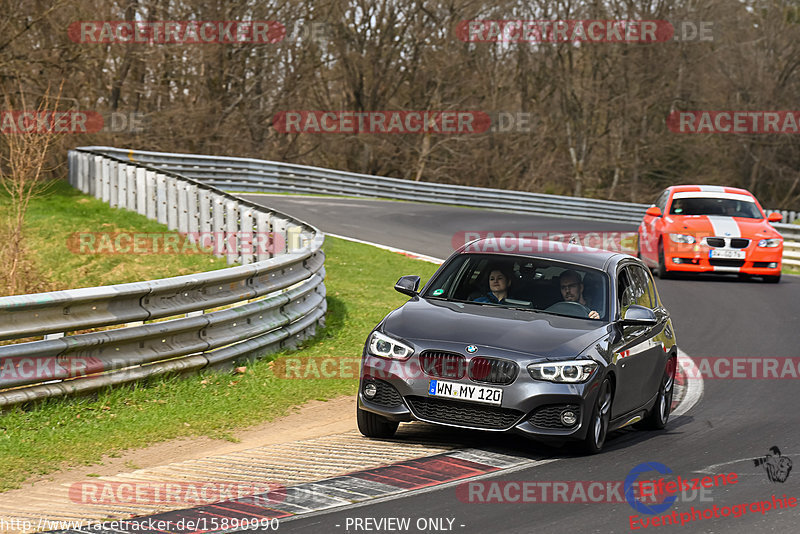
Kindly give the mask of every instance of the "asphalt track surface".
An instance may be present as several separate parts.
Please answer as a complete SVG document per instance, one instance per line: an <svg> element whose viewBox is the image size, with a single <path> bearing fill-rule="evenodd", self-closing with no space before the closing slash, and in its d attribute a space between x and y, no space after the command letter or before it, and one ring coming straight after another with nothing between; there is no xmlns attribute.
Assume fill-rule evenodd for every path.
<svg viewBox="0 0 800 534"><path fill-rule="evenodd" d="M784 483L770 482L763 467L755 467L753 459L765 455L774 445L797 464L800 423L798 379L706 379L701 401L662 432L623 430L610 437L602 454L589 457L538 446L517 438L449 431L454 441L489 446L517 454L529 453L532 458L556 458L552 462L494 476L484 481L620 481L642 462L659 462L671 468L673 477L693 478L710 474L736 472L738 483L711 490L705 498L676 503L660 515L736 505L771 500L773 495L800 498L800 468L796 467ZM630 516L649 517L639 513L626 503L471 503L459 501L453 484L382 501L302 517L281 523L281 532L452 532L489 533L632 532ZM657 282L658 290L674 321L679 347L694 358L722 356L758 358L799 356L797 330L800 320L800 277L785 275L779 285L740 280L735 277L710 275ZM248 199L270 206L318 226L324 231L446 259L453 250L453 235L466 231L632 231L632 226L584 220L553 218L427 204L353 199L247 195ZM676 525L637 527L648 532L799 532L800 506L761 513L749 506L745 515L696 520ZM411 518L408 530L379 529L371 522L356 529L355 518ZM442 528L417 529L419 518L447 518ZM642 478L657 478L654 472Z"/></svg>

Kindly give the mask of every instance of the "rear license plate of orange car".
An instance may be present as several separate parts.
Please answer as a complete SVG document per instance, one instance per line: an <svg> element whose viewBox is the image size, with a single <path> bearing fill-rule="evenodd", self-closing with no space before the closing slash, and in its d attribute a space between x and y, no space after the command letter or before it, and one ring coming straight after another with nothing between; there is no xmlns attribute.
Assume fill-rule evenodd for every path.
<svg viewBox="0 0 800 534"><path fill-rule="evenodd" d="M738 259L745 259L746 255L745 251L741 250L714 249L713 249L710 252L710 258Z"/></svg>
<svg viewBox="0 0 800 534"><path fill-rule="evenodd" d="M486 387L459 383L436 380L431 380L428 394L433 396L464 400L497 405L501 405L503 390L499 388Z"/></svg>

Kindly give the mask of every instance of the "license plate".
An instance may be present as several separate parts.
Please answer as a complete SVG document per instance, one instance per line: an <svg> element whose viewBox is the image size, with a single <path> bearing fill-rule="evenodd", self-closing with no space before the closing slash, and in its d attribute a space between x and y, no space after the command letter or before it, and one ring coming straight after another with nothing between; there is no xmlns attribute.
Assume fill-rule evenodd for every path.
<svg viewBox="0 0 800 534"><path fill-rule="evenodd" d="M745 259L747 253L743 250L714 249L710 250L710 258L737 259Z"/></svg>
<svg viewBox="0 0 800 534"><path fill-rule="evenodd" d="M499 388L486 387L459 383L436 380L431 380L428 395L433 396L464 400L497 405L501 404L503 390Z"/></svg>

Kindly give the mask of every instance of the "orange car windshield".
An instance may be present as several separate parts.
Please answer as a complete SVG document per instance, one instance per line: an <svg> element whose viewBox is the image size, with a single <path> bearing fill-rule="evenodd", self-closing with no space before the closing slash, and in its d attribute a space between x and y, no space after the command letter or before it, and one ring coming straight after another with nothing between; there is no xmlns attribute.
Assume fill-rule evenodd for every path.
<svg viewBox="0 0 800 534"><path fill-rule="evenodd" d="M732 199L710 198L681 198L673 200L670 210L670 214L677 215L700 215L727 216L756 219L762 219L763 216L754 202L750 202Z"/></svg>

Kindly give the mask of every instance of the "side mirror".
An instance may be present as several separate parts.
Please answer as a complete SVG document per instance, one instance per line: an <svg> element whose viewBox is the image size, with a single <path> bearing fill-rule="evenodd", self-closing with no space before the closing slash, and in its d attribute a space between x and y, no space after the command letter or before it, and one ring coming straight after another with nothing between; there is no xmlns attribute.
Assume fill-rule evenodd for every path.
<svg viewBox="0 0 800 534"><path fill-rule="evenodd" d="M767 220L770 222L780 222L782 219L782 215L779 213L775 212L768 214Z"/></svg>
<svg viewBox="0 0 800 534"><path fill-rule="evenodd" d="M627 309L621 322L623 326L653 326L657 324L657 319L652 309L642 306L633 304Z"/></svg>
<svg viewBox="0 0 800 534"><path fill-rule="evenodd" d="M662 213L661 209L656 206L650 206L646 211L646 215L654 217L661 217Z"/></svg>
<svg viewBox="0 0 800 534"><path fill-rule="evenodd" d="M413 297L418 295L418 290L420 282L420 277L415 275L410 275L406 276L402 276L397 282L394 287L395 290L406 295Z"/></svg>

